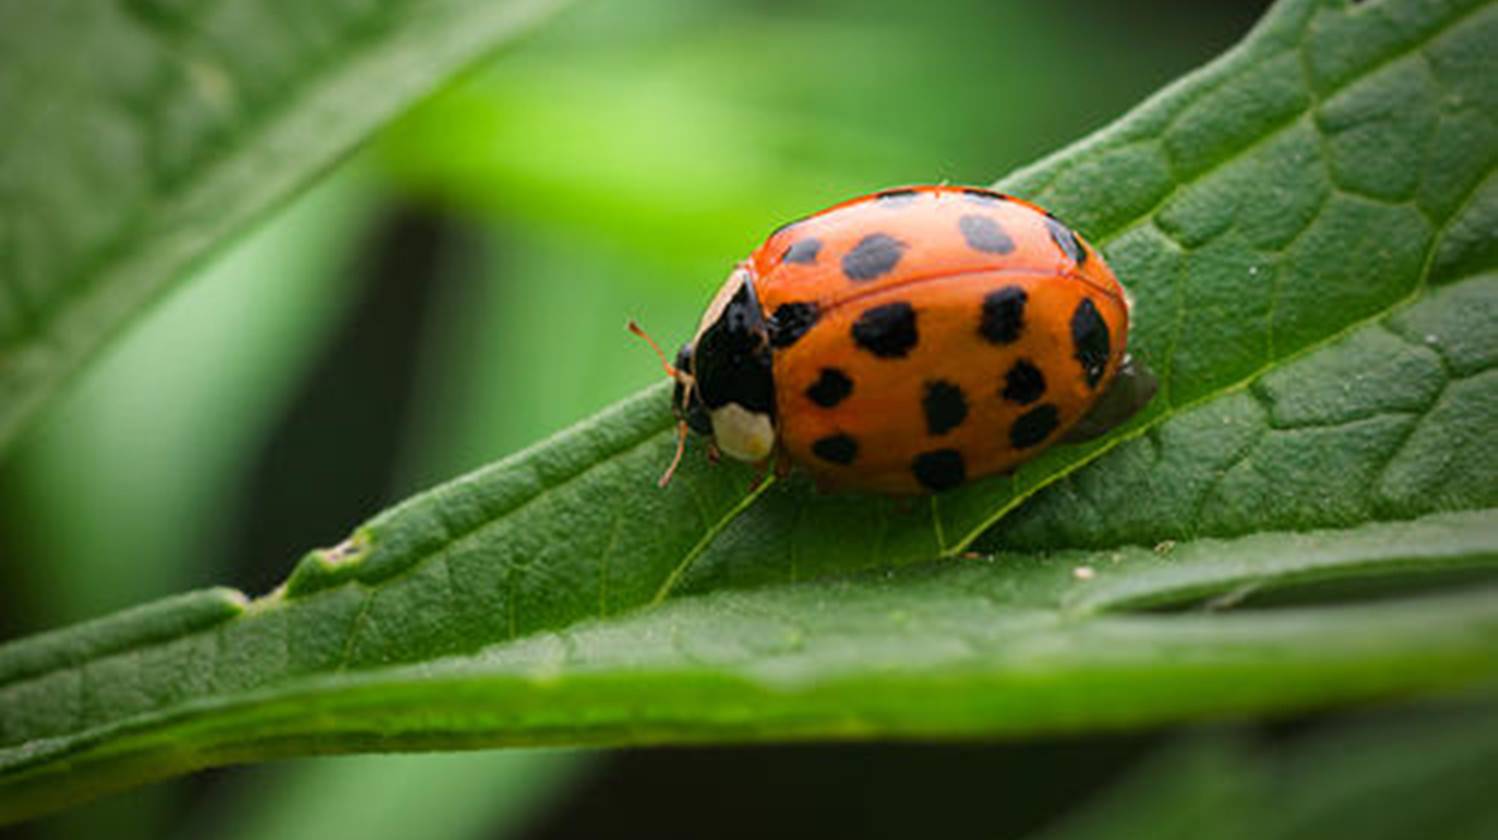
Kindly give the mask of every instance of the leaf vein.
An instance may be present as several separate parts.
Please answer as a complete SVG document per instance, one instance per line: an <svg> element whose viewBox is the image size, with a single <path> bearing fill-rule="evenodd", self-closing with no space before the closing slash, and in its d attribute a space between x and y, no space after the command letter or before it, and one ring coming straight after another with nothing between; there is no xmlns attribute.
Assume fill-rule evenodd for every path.
<svg viewBox="0 0 1498 840"><path fill-rule="evenodd" d="M777 481L772 473L766 477L758 486L745 496L711 526L674 567L650 601L651 606L657 605L666 599L684 574L727 525L756 501Z"/></svg>

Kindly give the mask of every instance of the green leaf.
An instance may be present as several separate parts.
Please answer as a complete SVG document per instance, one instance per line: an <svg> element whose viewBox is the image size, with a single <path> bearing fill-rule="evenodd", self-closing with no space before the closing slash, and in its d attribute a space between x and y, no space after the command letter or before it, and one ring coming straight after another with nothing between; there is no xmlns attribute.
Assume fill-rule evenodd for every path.
<svg viewBox="0 0 1498 840"><path fill-rule="evenodd" d="M368 641L350 631L350 619L366 609L355 596L331 602L274 597L247 607L231 593L208 591L12 649L3 674L8 748L0 749L0 817L13 818L104 788L220 763L340 750L426 749L505 745L988 735L1139 725L1190 717L1220 717L1448 686L1498 674L1498 599L1491 588L1347 608L1269 609L1236 613L1120 614L1127 606L1192 598L1204 593L1417 568L1427 572L1498 568L1498 524L1487 514L1461 513L1340 533L1278 534L1177 545L1166 557L1151 549L1121 548L1087 581L1075 574L1079 561L1098 562L1092 551L953 561L893 573L680 599L623 617L590 620L460 654L402 666L350 667L380 635L384 646L422 619L444 620L442 607L418 617L413 600L388 620L354 619ZM15 731L37 734L16 744Z"/></svg>
<svg viewBox="0 0 1498 840"><path fill-rule="evenodd" d="M0 0L0 113L7 115L0 133L0 447L7 443L89 356L192 265L347 153L375 129L555 5L555 0L404 0L392 3L304 3L267 0L195 5L157 0L120 2Z"/></svg>
<svg viewBox="0 0 1498 840"><path fill-rule="evenodd" d="M345 544L305 556L281 590L253 602L230 590L200 593L0 648L0 817L14 818L94 792L213 764L328 751L497 745L1027 733L1264 712L1453 686L1498 675L1498 513L1498 403L1495 399L1498 165L1498 3L1484 2L1286 0L1243 45L1092 138L1000 184L1050 206L1100 244L1137 297L1136 350L1162 375L1162 395L1124 430L1084 447L1060 447L1013 475L919 502L817 495L799 478L749 489L749 470L690 459L667 492L652 483L671 453L666 387L656 387L517 456L412 499L359 528ZM1204 602L1205 611L1138 612ZM1261 593L1313 603L1278 607ZM1392 579L1393 597L1365 585Z"/></svg>

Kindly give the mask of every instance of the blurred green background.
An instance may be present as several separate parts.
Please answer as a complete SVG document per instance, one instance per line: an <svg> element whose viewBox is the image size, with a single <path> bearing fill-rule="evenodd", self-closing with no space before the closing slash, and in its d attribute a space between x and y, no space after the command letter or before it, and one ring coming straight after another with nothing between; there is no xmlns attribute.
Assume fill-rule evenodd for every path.
<svg viewBox="0 0 1498 840"><path fill-rule="evenodd" d="M519 45L426 102L203 269L113 346L0 462L0 632L7 638L91 617L186 588L224 583L259 595L277 585L303 550L338 542L353 525L397 499L530 444L658 378L655 358L622 328L635 317L669 347L681 342L730 266L780 223L861 192L909 182L986 183L1107 123L1150 93L1233 44L1267 3L933 0L917 4L828 0L580 0ZM1003 745L861 746L340 758L223 770L124 794L15 830L28 837L520 837L729 835L902 836L924 828L1020 837L1080 807L1175 732Z"/></svg>

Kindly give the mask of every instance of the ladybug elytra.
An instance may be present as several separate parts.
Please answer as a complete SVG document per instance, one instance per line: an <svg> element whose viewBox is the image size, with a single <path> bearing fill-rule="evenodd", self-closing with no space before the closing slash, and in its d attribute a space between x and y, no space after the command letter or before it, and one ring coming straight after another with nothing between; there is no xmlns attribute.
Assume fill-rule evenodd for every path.
<svg viewBox="0 0 1498 840"><path fill-rule="evenodd" d="M1128 359L1129 298L1099 254L1071 229L1037 206L990 190L965 187L923 186L888 190L843 203L781 228L731 273L669 369L676 381L672 402L681 440L689 430L708 438L711 452L785 471L794 466L807 470L821 487L902 495L946 490L982 476L1006 472L1059 440L1095 436L1132 414L1153 396L1154 379Z"/></svg>

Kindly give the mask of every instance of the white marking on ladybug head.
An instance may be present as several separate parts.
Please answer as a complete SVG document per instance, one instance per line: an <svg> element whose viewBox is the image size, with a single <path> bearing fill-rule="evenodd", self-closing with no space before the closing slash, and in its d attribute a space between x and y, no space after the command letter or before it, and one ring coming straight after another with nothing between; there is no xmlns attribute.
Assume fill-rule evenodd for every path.
<svg viewBox="0 0 1498 840"><path fill-rule="evenodd" d="M776 434L773 422L769 414L751 411L736 403L730 403L711 411L714 441L723 453L737 460L748 462L761 462L770 455L774 448Z"/></svg>

